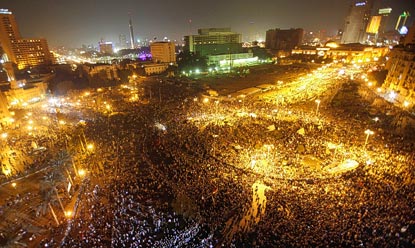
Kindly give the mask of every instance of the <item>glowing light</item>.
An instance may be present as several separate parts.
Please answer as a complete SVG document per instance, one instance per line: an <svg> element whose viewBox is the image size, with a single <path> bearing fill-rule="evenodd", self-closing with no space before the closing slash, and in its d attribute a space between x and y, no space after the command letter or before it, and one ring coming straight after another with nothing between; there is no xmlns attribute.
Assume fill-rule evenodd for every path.
<svg viewBox="0 0 415 248"><path fill-rule="evenodd" d="M403 105L405 108L409 107L410 103L411 102L405 101L404 101Z"/></svg>
<svg viewBox="0 0 415 248"><path fill-rule="evenodd" d="M78 175L81 177L85 176L86 175L86 171L83 169L79 169L78 171Z"/></svg>
<svg viewBox="0 0 415 248"><path fill-rule="evenodd" d="M2 133L1 136L2 139L6 139L8 136L8 134L6 133Z"/></svg>
<svg viewBox="0 0 415 248"><path fill-rule="evenodd" d="M393 91L392 90L389 94L389 98L393 100L396 98L397 94Z"/></svg>
<svg viewBox="0 0 415 248"><path fill-rule="evenodd" d="M13 188L16 188L17 184L14 182L11 184Z"/></svg>
<svg viewBox="0 0 415 248"><path fill-rule="evenodd" d="M92 144L88 144L87 147L88 150L93 150L94 149L94 145Z"/></svg>
<svg viewBox="0 0 415 248"><path fill-rule="evenodd" d="M71 218L73 214L73 212L69 210L64 212L66 218Z"/></svg>

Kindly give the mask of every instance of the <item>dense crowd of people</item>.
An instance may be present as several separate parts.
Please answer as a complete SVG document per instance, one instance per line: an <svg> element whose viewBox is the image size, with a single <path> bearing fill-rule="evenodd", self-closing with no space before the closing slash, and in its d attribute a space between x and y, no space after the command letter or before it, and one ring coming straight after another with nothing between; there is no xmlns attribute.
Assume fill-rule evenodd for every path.
<svg viewBox="0 0 415 248"><path fill-rule="evenodd" d="M313 92L285 99L283 104L272 101L258 101L246 96L242 102L232 98L203 101L198 88L184 85L153 82L146 84L139 97L149 99L150 89L159 89L159 96L147 102L131 100L130 91L124 88L107 90L103 93L91 94L88 100L105 97L107 103L111 105L111 112L95 105L75 107L86 124L84 130L86 139L95 144L94 151L85 158L83 164L89 174L82 184L75 215L69 223L61 247L316 247L320 246L345 247L403 247L415 245L415 215L414 192L415 181L414 142L397 136L388 129L387 116L378 108L378 115L384 122L372 121L373 117L368 111L370 93L363 98L358 94L359 84L340 80L341 84L324 90L334 95L326 98L318 92L323 101L320 113L316 112ZM332 173L328 169L339 165L348 158L354 160L360 165L356 169L342 173ZM364 131L370 127L378 132L366 144ZM329 147L328 143L337 145L335 149ZM349 103L350 98L355 98L353 104ZM44 245L53 244L45 240Z"/></svg>
<svg viewBox="0 0 415 248"><path fill-rule="evenodd" d="M74 222L84 222L88 230L82 233L82 241L78 237L76 223L65 247L82 247L87 242L95 242L105 248L105 239L116 247L215 247L219 246L230 247L378 246L414 246L415 222L409 217L414 215L413 192L414 167L412 149L414 143L393 141L394 136L387 131L373 138L366 150L362 150L364 140L363 131L370 125L375 129L386 128L387 123L369 123L369 117L364 108L352 106L344 111L330 113L330 106L326 107L325 113L316 118L315 112L301 106L283 107L273 112L275 105L268 103L255 103L245 99L242 112L255 112L255 115L240 116L242 105L237 101L222 101L218 110L186 95L179 101L182 88L165 90L162 104L154 102L147 105L117 101L117 111L128 114L115 116L110 119L111 132L109 137L96 137L96 142L102 144L99 159L106 161L102 173L108 181L99 183L101 194L92 206L87 203L84 211L105 218L83 217L82 213ZM249 227L241 229L231 228L244 218L252 204L252 185L259 180L271 188L266 191L267 203L259 222L251 221ZM323 169L347 158L354 158L360 165L356 170L341 174L332 175ZM103 118L90 126L90 135L99 133L107 124ZM314 156L320 163L319 167L308 166L301 159L305 156ZM327 142L336 142L344 145L335 153L327 149ZM250 162L254 159L268 161L253 166ZM271 124L277 129L271 133L266 130ZM298 133L300 128L305 128L305 135ZM273 144L271 149L264 148L264 144ZM346 83L343 88L355 86Z"/></svg>

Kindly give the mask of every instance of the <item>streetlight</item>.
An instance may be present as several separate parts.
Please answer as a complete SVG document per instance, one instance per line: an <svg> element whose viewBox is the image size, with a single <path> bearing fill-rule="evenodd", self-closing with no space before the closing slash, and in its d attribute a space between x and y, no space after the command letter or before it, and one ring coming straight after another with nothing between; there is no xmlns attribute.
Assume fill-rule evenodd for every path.
<svg viewBox="0 0 415 248"><path fill-rule="evenodd" d="M6 133L2 133L1 136L2 139L6 139L8 136L8 134Z"/></svg>
<svg viewBox="0 0 415 248"><path fill-rule="evenodd" d="M87 145L87 150L92 151L94 149L94 145L90 143L90 144Z"/></svg>
<svg viewBox="0 0 415 248"><path fill-rule="evenodd" d="M319 110L319 108L321 101L320 99L316 99L315 102L317 104L316 109L316 116L318 114Z"/></svg>
<svg viewBox="0 0 415 248"><path fill-rule="evenodd" d="M83 169L79 169L78 174L80 177L84 177L86 175L86 171Z"/></svg>
<svg viewBox="0 0 415 248"><path fill-rule="evenodd" d="M364 149L366 147L369 137L369 136L374 134L374 132L368 129L364 132L366 135L366 140L365 138Z"/></svg>

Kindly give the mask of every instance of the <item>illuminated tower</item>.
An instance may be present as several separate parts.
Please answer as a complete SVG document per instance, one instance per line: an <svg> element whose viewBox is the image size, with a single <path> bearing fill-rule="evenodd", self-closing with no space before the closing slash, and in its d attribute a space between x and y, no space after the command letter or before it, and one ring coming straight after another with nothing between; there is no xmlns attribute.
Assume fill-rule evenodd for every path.
<svg viewBox="0 0 415 248"><path fill-rule="evenodd" d="M6 9L0 9L0 43L8 57L10 61L17 64L17 50L15 45L20 38L21 40L21 36L14 16L11 12Z"/></svg>
<svg viewBox="0 0 415 248"><path fill-rule="evenodd" d="M48 47L47 41L45 39L33 38L22 38L19 31L14 15L9 10L5 9L0 9L0 44L3 48L8 57L8 60L12 63L17 64L18 68L21 69L31 66L43 65L52 63L53 59Z"/></svg>
<svg viewBox="0 0 415 248"><path fill-rule="evenodd" d="M134 35L132 22L131 18L131 14L129 14L129 23L130 35L131 49L134 49L135 47L134 42L135 44L134 39Z"/></svg>
<svg viewBox="0 0 415 248"><path fill-rule="evenodd" d="M366 29L370 18L373 5L373 0L354 0L352 5L350 9L350 12L345 21L344 32L341 39L341 44L354 43L363 43L366 39Z"/></svg>

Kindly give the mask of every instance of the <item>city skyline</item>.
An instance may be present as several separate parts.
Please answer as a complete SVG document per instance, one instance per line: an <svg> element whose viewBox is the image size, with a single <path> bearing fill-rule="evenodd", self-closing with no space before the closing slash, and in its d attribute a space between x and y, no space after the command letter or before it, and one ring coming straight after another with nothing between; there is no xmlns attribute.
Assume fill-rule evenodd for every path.
<svg viewBox="0 0 415 248"><path fill-rule="evenodd" d="M34 2L16 0L6 2L0 7L9 9L15 15L22 34L27 37L41 37L46 38L52 47L62 45L70 47L79 47L83 44L97 44L100 39L117 43L120 34L129 36L129 13L131 13L132 22L136 39L154 39L161 40L165 37L172 40L181 40L184 35L195 34L198 28L213 27L229 27L243 35L242 40L264 39L266 30L278 28L301 28L314 31L325 29L328 34L334 34L338 29L343 28L344 20L348 13L350 0L337 0L299 1L289 1L285 0L277 2L266 0L261 0L252 5L246 1L230 1L222 2L215 0L195 4L188 0L181 0L160 5L159 3L126 1L119 2L97 1L60 1L42 0ZM403 10L410 10L410 1L401 0L397 1L387 0L381 0L375 7L390 6L393 10L389 27ZM408 23L412 25L413 17ZM46 14L38 15L42 12Z"/></svg>

